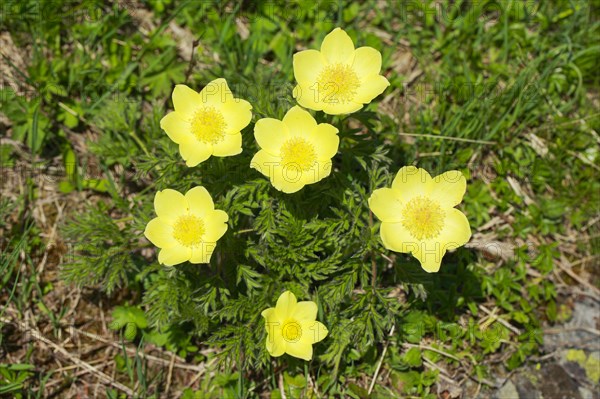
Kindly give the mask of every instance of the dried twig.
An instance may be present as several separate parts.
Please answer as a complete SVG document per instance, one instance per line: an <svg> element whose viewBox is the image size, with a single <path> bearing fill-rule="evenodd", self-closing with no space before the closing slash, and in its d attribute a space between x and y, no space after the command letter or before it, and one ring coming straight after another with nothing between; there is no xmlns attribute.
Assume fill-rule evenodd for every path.
<svg viewBox="0 0 600 399"><path fill-rule="evenodd" d="M389 338L392 337L395 329L395 323L391 328L388 335L388 340L386 340L382 353L374 374L368 391L369 395L370 395L373 389L383 361L387 351L388 346L390 341Z"/></svg>
<svg viewBox="0 0 600 399"><path fill-rule="evenodd" d="M116 381L104 373L93 366L70 353L62 347L58 345L51 340L45 337L38 329L18 320L13 320L6 318L1 318L0 321L7 324L12 323L16 324L20 330L24 331L31 332L31 336L49 346L75 364L88 370L99 378L102 382L110 385L117 389L118 389L130 396L134 396L134 391L128 387Z"/></svg>
<svg viewBox="0 0 600 399"><path fill-rule="evenodd" d="M578 275L570 268L565 265L573 266L563 257L561 257L561 261L557 262L557 264L562 271L563 271L576 281L587 288L590 289L598 295L600 295L600 290L596 287L589 283L583 279Z"/></svg>
<svg viewBox="0 0 600 399"><path fill-rule="evenodd" d="M483 311L491 318L495 321L497 321L507 328L515 333L515 334L520 335L521 331L517 328L512 325L507 321L501 317L496 315L495 314L495 313L491 311L484 306L479 304L479 308Z"/></svg>
<svg viewBox="0 0 600 399"><path fill-rule="evenodd" d="M426 350L434 352L454 360L460 362L459 358L451 354L435 348L433 347L421 344L417 345L415 344L403 343L402 346L406 348L418 348L422 350Z"/></svg>

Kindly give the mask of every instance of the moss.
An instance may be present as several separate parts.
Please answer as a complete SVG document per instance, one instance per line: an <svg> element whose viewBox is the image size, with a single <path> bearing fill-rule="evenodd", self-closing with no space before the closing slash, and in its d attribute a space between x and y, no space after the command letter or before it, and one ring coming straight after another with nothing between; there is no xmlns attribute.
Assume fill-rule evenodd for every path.
<svg viewBox="0 0 600 399"><path fill-rule="evenodd" d="M574 350L572 349L567 351L566 357L567 361L577 362L577 363L581 364L585 362L586 358L586 356L583 350Z"/></svg>
<svg viewBox="0 0 600 399"><path fill-rule="evenodd" d="M566 356L567 361L575 362L581 366L585 371L587 376L593 383L597 384L600 380L600 358L594 355L587 356L583 350L568 350Z"/></svg>
<svg viewBox="0 0 600 399"><path fill-rule="evenodd" d="M600 358L591 354L587 359L584 366L585 371L587 376L594 384L598 384L600 380Z"/></svg>

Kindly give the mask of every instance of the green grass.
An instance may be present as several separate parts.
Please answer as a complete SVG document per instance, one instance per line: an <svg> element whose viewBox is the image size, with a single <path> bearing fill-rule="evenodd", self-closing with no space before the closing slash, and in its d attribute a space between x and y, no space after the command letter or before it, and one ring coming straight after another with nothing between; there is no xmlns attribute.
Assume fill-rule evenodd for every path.
<svg viewBox="0 0 600 399"><path fill-rule="evenodd" d="M175 378L171 389L186 397L279 397L282 388L289 397L365 397L385 349L372 397L434 397L440 373L432 364L489 385L504 372L529 363L539 353L543 326L561 318L560 304L571 292L574 282L556 266L561 257L570 262L598 254L599 130L597 65L600 54L597 4L581 1L526 2L401 2L398 8L375 1L278 4L271 2L211 2L147 1L134 8L89 0L9 2L3 9L0 22L26 60L26 68L17 68L15 55L2 50L2 62L11 72L2 78L0 111L8 118L10 142L0 144L2 173L58 169L50 186L69 204L59 222L58 238L67 247L62 260L38 276L37 267L48 251L47 226L38 214L47 193L36 178L28 178L18 190L5 178L1 191L19 193L1 201L1 273L2 321L34 315L47 336L58 342L70 308L55 297L62 282L97 290L109 318L121 320L112 339L123 344L133 339L136 356L124 350L114 355L116 379L141 397L155 397L168 384L165 372L152 367L136 353L156 346L193 364L209 363L212 372L189 388ZM331 177L294 195L281 194L248 165L257 148L250 125L243 133L244 152L237 157L210 159L196 168L188 169L158 122L172 107L170 96L174 84L185 83L197 90L216 77L226 78L235 95L253 103L253 123L264 117L280 117L294 104L292 55L301 48L315 48L335 26L343 26L358 46L369 45L383 52L383 72L392 84L383 95L357 114L334 118L342 139ZM426 275L413 258L383 249L376 226L371 224L366 200L374 189L388 185L399 168L412 163L435 174L459 168L469 180L462 208L476 233L471 244L446 256L439 274ZM141 233L153 214L153 193L168 187L182 191L199 184L206 186L219 208L227 211L231 220L210 267L185 264L172 269L162 268ZM319 319L329 327L330 336L315 347L317 357L308 364L289 357L271 359L264 348L262 310L272 305L283 288L319 303ZM67 378L49 365L30 370L35 343L22 343L21 368L0 367L0 386L26 396L43 391L46 378ZM486 319L485 309L491 309L507 323ZM509 244L508 257L497 254L498 243ZM123 396L115 387L106 387L109 397ZM197 40L193 59L186 58L193 40ZM85 384L85 377L72 377L71 385ZM507 370L492 362L504 355ZM408 52L413 62L401 62Z"/></svg>

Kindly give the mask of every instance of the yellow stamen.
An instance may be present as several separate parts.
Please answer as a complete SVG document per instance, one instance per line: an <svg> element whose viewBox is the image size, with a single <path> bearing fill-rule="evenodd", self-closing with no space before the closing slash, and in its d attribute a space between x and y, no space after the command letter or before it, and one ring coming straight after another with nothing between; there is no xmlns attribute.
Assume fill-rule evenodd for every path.
<svg viewBox="0 0 600 399"><path fill-rule="evenodd" d="M284 339L288 342L296 342L301 338L302 334L302 329L299 323L293 319L289 319L284 322L282 329L282 335Z"/></svg>
<svg viewBox="0 0 600 399"><path fill-rule="evenodd" d="M445 213L441 208L439 204L425 197L420 196L413 199L407 203L402 213L403 220L402 221L403 226L410 232L412 236L419 240L436 238L444 227Z"/></svg>
<svg viewBox="0 0 600 399"><path fill-rule="evenodd" d="M317 79L319 93L318 100L327 103L340 103L344 104L353 100L360 85L360 81L357 75L351 66L339 63L326 66L324 70L319 75Z"/></svg>
<svg viewBox="0 0 600 399"><path fill-rule="evenodd" d="M200 245L202 242L202 238L205 232L205 223L201 218L191 215L185 215L179 217L173 227L173 236L181 245L188 247L194 247Z"/></svg>
<svg viewBox="0 0 600 399"><path fill-rule="evenodd" d="M211 106L204 106L196 111L191 121L191 131L198 141L208 144L216 144L222 141L225 137L225 132L227 125L223 116L222 113Z"/></svg>
<svg viewBox="0 0 600 399"><path fill-rule="evenodd" d="M304 139L299 137L293 137L285 142L282 146L280 154L282 161L283 167L295 166L305 171L310 170L317 160L317 155L314 147L311 143Z"/></svg>

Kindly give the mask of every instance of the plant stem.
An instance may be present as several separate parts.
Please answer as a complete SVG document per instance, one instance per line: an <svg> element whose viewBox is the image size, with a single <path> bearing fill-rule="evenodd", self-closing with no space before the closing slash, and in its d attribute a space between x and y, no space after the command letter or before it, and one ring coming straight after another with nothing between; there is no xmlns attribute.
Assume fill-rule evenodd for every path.
<svg viewBox="0 0 600 399"><path fill-rule="evenodd" d="M376 286L377 271L377 267L375 255L374 251L371 251L371 256L372 276L372 287L374 291ZM371 230L373 226L373 215L372 211L369 211L369 226Z"/></svg>

